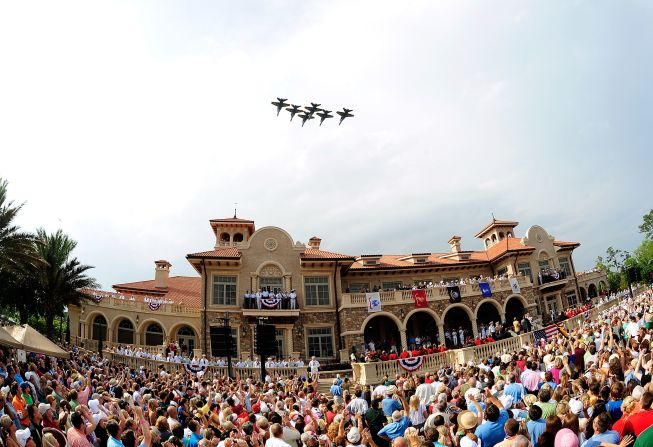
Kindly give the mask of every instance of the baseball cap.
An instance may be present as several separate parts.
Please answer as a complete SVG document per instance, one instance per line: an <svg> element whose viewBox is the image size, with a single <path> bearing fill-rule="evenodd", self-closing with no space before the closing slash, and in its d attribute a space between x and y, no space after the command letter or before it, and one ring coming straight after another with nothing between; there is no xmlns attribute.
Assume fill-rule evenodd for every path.
<svg viewBox="0 0 653 447"><path fill-rule="evenodd" d="M39 403L38 408L38 412L42 415L44 415L47 411L51 409L51 404Z"/></svg>
<svg viewBox="0 0 653 447"><path fill-rule="evenodd" d="M16 432L16 437L20 446L25 447L27 440L31 437L31 433L29 428L24 428L26 429L18 430Z"/></svg>
<svg viewBox="0 0 653 447"><path fill-rule="evenodd" d="M357 444L360 440L361 436L359 431L356 427L352 427L347 434L347 440L352 444Z"/></svg>

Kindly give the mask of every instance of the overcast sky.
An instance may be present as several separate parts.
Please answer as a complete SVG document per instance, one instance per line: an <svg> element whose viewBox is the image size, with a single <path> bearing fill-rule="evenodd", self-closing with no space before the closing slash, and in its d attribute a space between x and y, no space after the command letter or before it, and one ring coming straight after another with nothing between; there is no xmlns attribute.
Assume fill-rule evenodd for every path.
<svg viewBox="0 0 653 447"><path fill-rule="evenodd" d="M154 259L171 260L174 274L194 274L184 255L214 246L208 219L231 216L237 201L239 217L254 219L258 228L272 224L286 229L296 241L319 235L324 249L352 254L448 251L447 239L454 234L461 235L463 249L481 249L481 242L472 236L492 218L519 220L518 236L537 223L559 239L582 242L575 254L577 270L590 268L609 245L633 250L642 238L636 227L651 206L653 37L653 3L646 1L499 1L323 2L278 0L267 2L232 1L4 2L0 4L0 175L10 181L10 197L26 203L18 222L27 230L62 228L79 243L76 254L82 262L95 266L94 274L105 289L116 283L154 278ZM355 116L339 126L334 118L319 128L315 119L303 128L284 111L278 118L271 102L277 95L297 104L320 103L330 109L353 108Z"/></svg>

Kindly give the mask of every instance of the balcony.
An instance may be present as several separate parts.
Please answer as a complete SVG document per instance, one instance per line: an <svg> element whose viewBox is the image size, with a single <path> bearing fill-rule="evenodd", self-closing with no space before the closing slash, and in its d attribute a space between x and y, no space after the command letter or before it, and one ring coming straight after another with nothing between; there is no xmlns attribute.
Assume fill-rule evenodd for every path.
<svg viewBox="0 0 653 447"><path fill-rule="evenodd" d="M261 309L258 308L255 302L244 303L242 311L243 316L264 317L280 317L285 316L294 317L298 317L300 313L299 306L295 303L294 309L289 307L291 307L289 302L277 301L268 299L266 300L261 300Z"/></svg>
<svg viewBox="0 0 653 447"><path fill-rule="evenodd" d="M389 305L414 303L411 290L396 290L392 291L380 292L380 296L382 305ZM345 308L367 307L367 299L365 293L344 293L342 296L342 302L339 310ZM433 287L425 289L428 302L443 300L449 300L449 297L446 286L437 285ZM477 283L474 284L459 285L462 298L482 295L479 286ZM502 279L489 282L493 293L503 292L512 290L510 283L508 279ZM527 277L521 276L517 278L520 288L533 287L530 281Z"/></svg>
<svg viewBox="0 0 653 447"><path fill-rule="evenodd" d="M182 304L177 304L173 302L161 303L154 309L150 307L150 303L136 300L129 296L122 296L112 293L104 295L101 300L89 299L83 301L84 306L96 306L108 308L113 308L133 312L153 312L155 309L157 313L164 314L168 314L199 318L200 313L200 309L192 308Z"/></svg>
<svg viewBox="0 0 653 447"><path fill-rule="evenodd" d="M549 292L557 290L562 288L567 285L568 279L565 271L560 269L549 269L541 272L538 276L538 287L540 291L545 292L543 291Z"/></svg>

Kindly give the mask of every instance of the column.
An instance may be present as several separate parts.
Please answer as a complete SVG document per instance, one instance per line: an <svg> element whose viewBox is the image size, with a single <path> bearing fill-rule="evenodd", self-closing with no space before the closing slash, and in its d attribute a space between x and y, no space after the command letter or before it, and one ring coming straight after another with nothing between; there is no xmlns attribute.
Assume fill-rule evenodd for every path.
<svg viewBox="0 0 653 447"><path fill-rule="evenodd" d="M477 337L478 332L477 323L475 319L474 319L471 321L472 325L472 336L473 338Z"/></svg>
<svg viewBox="0 0 653 447"><path fill-rule="evenodd" d="M438 333L440 344L445 345L446 343L445 334L444 325L437 324L438 329Z"/></svg>
<svg viewBox="0 0 653 447"><path fill-rule="evenodd" d="M407 341L406 330L404 329L400 329L400 340L402 352L403 350L407 350L408 346L407 345Z"/></svg>
<svg viewBox="0 0 653 447"><path fill-rule="evenodd" d="M562 292L560 292L556 295L557 307L558 312L562 311L564 308L562 302Z"/></svg>
<svg viewBox="0 0 653 447"><path fill-rule="evenodd" d="M506 319L506 315L504 311L503 310L500 314L500 317L503 323L506 324L510 324L513 322L507 322Z"/></svg>

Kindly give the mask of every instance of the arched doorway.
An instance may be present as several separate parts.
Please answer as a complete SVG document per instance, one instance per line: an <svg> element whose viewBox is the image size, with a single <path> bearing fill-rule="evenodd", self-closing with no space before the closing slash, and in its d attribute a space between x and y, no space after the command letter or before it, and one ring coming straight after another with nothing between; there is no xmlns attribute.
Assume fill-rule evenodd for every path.
<svg viewBox="0 0 653 447"><path fill-rule="evenodd" d="M590 299L598 296L597 288L596 285L592 284L591 283L588 287L588 294Z"/></svg>
<svg viewBox="0 0 653 447"><path fill-rule="evenodd" d="M587 292L585 288L583 287L579 287L581 299L582 303L583 302L587 301Z"/></svg>
<svg viewBox="0 0 653 447"><path fill-rule="evenodd" d="M460 347L464 345L464 340L460 341L460 330L463 329L463 336L466 340L468 336L474 337L472 322L470 318L471 311L466 309L461 306L450 306L445 312L443 316L445 335L445 344L449 347ZM450 337L446 336L450 333Z"/></svg>
<svg viewBox="0 0 653 447"><path fill-rule="evenodd" d="M364 333L364 337L367 349L370 342L373 342L376 349L380 349L388 351L395 346L397 351L401 351L401 343L399 329L395 321L391 318L385 315L377 315L372 318L365 324Z"/></svg>
<svg viewBox="0 0 653 447"><path fill-rule="evenodd" d="M97 315L94 319L92 325L92 340L101 340L105 341L107 336L107 321L105 317L101 315Z"/></svg>
<svg viewBox="0 0 653 447"><path fill-rule="evenodd" d="M191 353L195 349L196 341L195 331L191 327L187 326L183 326L178 330L176 339L178 342L181 349L182 353Z"/></svg>
<svg viewBox="0 0 653 447"><path fill-rule="evenodd" d="M477 325L486 325L491 322L495 323L497 322L501 322L501 317L500 312L497 307L493 302L487 301L480 305L477 309L476 313L477 321Z"/></svg>
<svg viewBox="0 0 653 447"><path fill-rule="evenodd" d="M412 313L406 322L406 331L408 346L410 350L413 345L417 345L415 338L419 338L420 345L430 342L433 343L438 343L438 329L437 324L433 316L428 313L423 311L419 312Z"/></svg>
<svg viewBox="0 0 653 447"><path fill-rule="evenodd" d="M116 335L116 341L121 344L134 344L134 327L130 320L126 319L122 319L119 323L117 328Z"/></svg>
<svg viewBox="0 0 653 447"><path fill-rule="evenodd" d="M525 309L523 302L519 298L512 296L506 303L506 313L505 311L506 319L506 324L509 329L512 328L514 318L520 321L524 315Z"/></svg>
<svg viewBox="0 0 653 447"><path fill-rule="evenodd" d="M150 346L156 346L163 345L164 337L164 333L162 327L157 323L152 323L147 326L145 333L145 345Z"/></svg>

